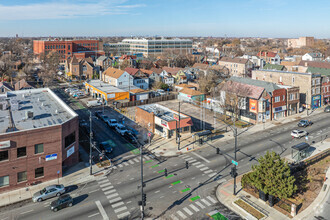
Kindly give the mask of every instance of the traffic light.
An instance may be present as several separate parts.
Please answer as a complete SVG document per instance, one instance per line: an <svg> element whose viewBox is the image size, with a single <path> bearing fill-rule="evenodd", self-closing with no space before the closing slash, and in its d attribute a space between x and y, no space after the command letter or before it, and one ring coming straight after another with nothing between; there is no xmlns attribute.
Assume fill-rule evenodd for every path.
<svg viewBox="0 0 330 220"><path fill-rule="evenodd" d="M164 174L167 178L168 172L167 174L167 169L165 167Z"/></svg>
<svg viewBox="0 0 330 220"><path fill-rule="evenodd" d="M217 148L216 149L217 154L220 154L220 150L221 149Z"/></svg>
<svg viewBox="0 0 330 220"><path fill-rule="evenodd" d="M186 169L190 168L189 167L189 163L190 162L186 161Z"/></svg>
<svg viewBox="0 0 330 220"><path fill-rule="evenodd" d="M231 177L235 178L237 175L236 168L234 167L232 167L230 173Z"/></svg>
<svg viewBox="0 0 330 220"><path fill-rule="evenodd" d="M142 200L143 206L146 206L146 194L144 193L142 197Z"/></svg>

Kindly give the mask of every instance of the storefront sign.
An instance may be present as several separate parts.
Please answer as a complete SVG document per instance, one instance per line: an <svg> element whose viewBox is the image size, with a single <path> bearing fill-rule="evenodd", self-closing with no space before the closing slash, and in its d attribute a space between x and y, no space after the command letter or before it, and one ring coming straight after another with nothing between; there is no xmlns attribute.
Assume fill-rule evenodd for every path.
<svg viewBox="0 0 330 220"><path fill-rule="evenodd" d="M313 101L321 99L321 95L316 95L318 96L313 96L312 99Z"/></svg>
<svg viewBox="0 0 330 220"><path fill-rule="evenodd" d="M9 148L10 146L10 141L2 141L4 142L0 142L0 149Z"/></svg>
<svg viewBox="0 0 330 220"><path fill-rule="evenodd" d="M173 118L176 120L179 120L179 115L177 114L173 114Z"/></svg>
<svg viewBox="0 0 330 220"><path fill-rule="evenodd" d="M279 106L281 107L276 107L273 109L274 113L284 111L286 110L286 106Z"/></svg>
<svg viewBox="0 0 330 220"><path fill-rule="evenodd" d="M249 111L252 112L256 113L257 111L257 105L258 101L256 100L250 99L249 102Z"/></svg>
<svg viewBox="0 0 330 220"><path fill-rule="evenodd" d="M45 159L46 161L50 161L56 159L57 159L57 154L53 154L49 155L46 155Z"/></svg>
<svg viewBox="0 0 330 220"><path fill-rule="evenodd" d="M74 152L74 146L71 147L71 148L67 150L67 158L71 156Z"/></svg>
<svg viewBox="0 0 330 220"><path fill-rule="evenodd" d="M167 126L167 121L163 120L161 120L161 125L165 126L166 128Z"/></svg>

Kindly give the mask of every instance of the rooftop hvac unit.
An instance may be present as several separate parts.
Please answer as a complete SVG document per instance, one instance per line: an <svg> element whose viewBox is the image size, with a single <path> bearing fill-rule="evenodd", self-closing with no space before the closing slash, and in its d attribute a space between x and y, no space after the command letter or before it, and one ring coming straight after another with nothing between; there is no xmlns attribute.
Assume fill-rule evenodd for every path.
<svg viewBox="0 0 330 220"><path fill-rule="evenodd" d="M12 112L13 111L17 111L19 108L19 102L16 100L10 100L10 104Z"/></svg>
<svg viewBox="0 0 330 220"><path fill-rule="evenodd" d="M26 111L25 114L26 118L25 116L26 119L33 118L34 113L32 112L34 111Z"/></svg>

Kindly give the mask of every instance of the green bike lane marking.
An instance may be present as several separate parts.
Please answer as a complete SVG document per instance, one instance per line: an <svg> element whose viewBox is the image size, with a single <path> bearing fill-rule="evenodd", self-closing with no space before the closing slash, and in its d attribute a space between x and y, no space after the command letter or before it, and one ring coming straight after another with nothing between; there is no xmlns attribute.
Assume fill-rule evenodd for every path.
<svg viewBox="0 0 330 220"><path fill-rule="evenodd" d="M131 144L130 143L126 143L125 145L124 143L125 148L131 152L132 154L136 155L140 154L140 150L136 148Z"/></svg>
<svg viewBox="0 0 330 220"><path fill-rule="evenodd" d="M145 163L149 163L153 161L154 160L149 160L147 161L143 162Z"/></svg>
<svg viewBox="0 0 330 220"><path fill-rule="evenodd" d="M181 180L171 183L172 187L173 186L177 184L181 183Z"/></svg>
<svg viewBox="0 0 330 220"><path fill-rule="evenodd" d="M154 168L159 167L159 164L158 164L151 166L151 168ZM158 170L158 172L159 172L159 171Z"/></svg>
<svg viewBox="0 0 330 220"><path fill-rule="evenodd" d="M164 178L166 179L170 178L174 176L172 173L171 175L169 175L166 177Z"/></svg>
<svg viewBox="0 0 330 220"><path fill-rule="evenodd" d="M165 169L161 170L156 173L161 173L165 172Z"/></svg>
<svg viewBox="0 0 330 220"><path fill-rule="evenodd" d="M179 192L183 193L188 191L192 189L189 188L187 188L182 190Z"/></svg>
<svg viewBox="0 0 330 220"><path fill-rule="evenodd" d="M190 199L191 203L192 202L196 200L200 199L200 196L197 196Z"/></svg>
<svg viewBox="0 0 330 220"><path fill-rule="evenodd" d="M208 216L215 220L229 220L218 211L216 210L211 212L210 212L206 214Z"/></svg>

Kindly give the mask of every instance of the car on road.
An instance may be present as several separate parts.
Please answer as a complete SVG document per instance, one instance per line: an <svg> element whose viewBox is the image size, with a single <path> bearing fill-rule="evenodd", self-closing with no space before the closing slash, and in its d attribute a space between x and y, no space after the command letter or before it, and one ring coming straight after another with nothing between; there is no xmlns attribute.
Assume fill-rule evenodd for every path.
<svg viewBox="0 0 330 220"><path fill-rule="evenodd" d="M314 123L310 120L302 119L304 120L300 120L299 124L298 122L298 127L306 127L313 124Z"/></svg>
<svg viewBox="0 0 330 220"><path fill-rule="evenodd" d="M94 113L97 118L102 118L100 117L104 114L103 113L102 111L95 111Z"/></svg>
<svg viewBox="0 0 330 220"><path fill-rule="evenodd" d="M301 130L294 130L291 132L291 136L295 138L301 138L308 135L308 132Z"/></svg>
<svg viewBox="0 0 330 220"><path fill-rule="evenodd" d="M102 120L107 123L107 122L109 119L110 118L106 115L102 114L101 117Z"/></svg>
<svg viewBox="0 0 330 220"><path fill-rule="evenodd" d="M329 113L330 111L330 105L328 106L326 106L324 110L324 112L325 112Z"/></svg>
<svg viewBox="0 0 330 220"><path fill-rule="evenodd" d="M123 137L124 135L127 131L128 131L124 125L122 124L118 124L116 127L116 131L122 135Z"/></svg>
<svg viewBox="0 0 330 220"><path fill-rule="evenodd" d="M59 210L67 207L71 207L73 204L73 198L68 194L64 194L66 195L61 195L59 198L54 201L52 201L50 205L50 209L55 212Z"/></svg>
<svg viewBox="0 0 330 220"><path fill-rule="evenodd" d="M105 151L104 152L109 154L110 153L113 151L113 147L108 143L110 142L105 141L103 142L101 142L99 146L101 151Z"/></svg>
<svg viewBox="0 0 330 220"><path fill-rule="evenodd" d="M116 119L109 119L108 122L107 121L109 127L114 128L118 125L118 123Z"/></svg>
<svg viewBox="0 0 330 220"><path fill-rule="evenodd" d="M102 105L102 104L103 103L98 100L90 100L92 101L87 101L86 106L87 104L87 107L99 106Z"/></svg>
<svg viewBox="0 0 330 220"><path fill-rule="evenodd" d="M65 187L61 184L59 185L51 185L46 187L39 191L35 193L34 193L32 198L33 202L40 202L49 198L56 197L54 196L59 196L65 193Z"/></svg>
<svg viewBox="0 0 330 220"><path fill-rule="evenodd" d="M126 139L131 143L133 144L137 144L137 139L134 135L134 133L133 135L130 131L126 131L128 132L125 132L124 137Z"/></svg>

